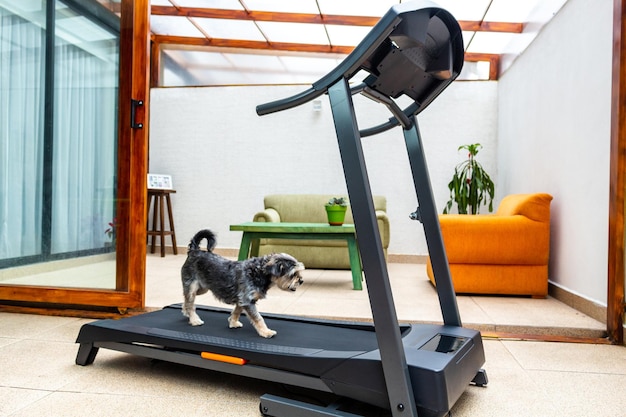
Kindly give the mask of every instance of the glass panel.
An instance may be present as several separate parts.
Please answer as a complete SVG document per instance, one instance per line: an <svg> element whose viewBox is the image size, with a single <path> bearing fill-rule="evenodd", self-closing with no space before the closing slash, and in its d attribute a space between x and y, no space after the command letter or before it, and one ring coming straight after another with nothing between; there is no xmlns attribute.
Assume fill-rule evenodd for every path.
<svg viewBox="0 0 626 417"><path fill-rule="evenodd" d="M55 32L54 123L52 169L51 240L51 254L65 253L82 254L103 248L113 251L115 242L116 144L117 130L118 36L102 28L92 21L57 2ZM115 256L111 255L91 255L88 261L72 268L81 275L78 282L73 279L74 274L64 274L54 286L73 286L107 288L115 288Z"/></svg>
<svg viewBox="0 0 626 417"><path fill-rule="evenodd" d="M150 22L151 30L155 33L162 35L170 35L188 37L203 37L203 34L192 24L188 18L175 16L165 16L155 15L151 17Z"/></svg>
<svg viewBox="0 0 626 417"><path fill-rule="evenodd" d="M315 0L300 0L296 1L274 0L246 0L245 4L248 10L255 11L267 11L278 12L295 13L316 14L320 13Z"/></svg>
<svg viewBox="0 0 626 417"><path fill-rule="evenodd" d="M1 187L0 202L0 284L116 289L115 244L115 231L117 136L117 111L119 35L74 11L58 0L55 4L54 71L45 72L45 2L37 1L41 8L35 14L31 2L21 3L30 5L27 11L7 4L14 3L0 0L0 55L0 100L2 122L2 146L0 153ZM50 111L44 105L45 100L53 104Z"/></svg>
<svg viewBox="0 0 626 417"><path fill-rule="evenodd" d="M232 50L228 53L218 49L193 50L166 48L162 48L162 59L163 73L161 79L161 86L212 85L295 84L310 84L317 81L338 65L346 56L337 54L309 54L283 53L243 50L239 52Z"/></svg>
<svg viewBox="0 0 626 417"><path fill-rule="evenodd" d="M100 28L94 23L67 8L57 9L56 17L55 62L55 99L52 204L52 253L69 252L101 248L113 238L105 232L114 219L116 135L118 41L116 36Z"/></svg>
<svg viewBox="0 0 626 417"><path fill-rule="evenodd" d="M245 21L209 18L197 18L192 19L210 38L227 38L243 40L266 41L263 35L259 30L254 21Z"/></svg>
<svg viewBox="0 0 626 417"><path fill-rule="evenodd" d="M378 0L374 1L352 0L334 1L336 0L317 0L322 14L333 15L345 15L368 16L382 16L394 5L401 2L397 0Z"/></svg>
<svg viewBox="0 0 626 417"><path fill-rule="evenodd" d="M2 2L0 4L0 127L0 221L0 261L11 259L41 255L42 194L44 80L45 11L41 2Z"/></svg>

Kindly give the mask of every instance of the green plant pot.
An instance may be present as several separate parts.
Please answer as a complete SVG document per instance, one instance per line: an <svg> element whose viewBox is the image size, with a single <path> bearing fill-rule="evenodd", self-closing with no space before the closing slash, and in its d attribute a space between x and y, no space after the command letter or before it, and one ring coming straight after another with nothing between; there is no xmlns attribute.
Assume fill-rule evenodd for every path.
<svg viewBox="0 0 626 417"><path fill-rule="evenodd" d="M347 206L335 205L327 205L325 206L327 214L328 223L333 226L340 226L344 223Z"/></svg>

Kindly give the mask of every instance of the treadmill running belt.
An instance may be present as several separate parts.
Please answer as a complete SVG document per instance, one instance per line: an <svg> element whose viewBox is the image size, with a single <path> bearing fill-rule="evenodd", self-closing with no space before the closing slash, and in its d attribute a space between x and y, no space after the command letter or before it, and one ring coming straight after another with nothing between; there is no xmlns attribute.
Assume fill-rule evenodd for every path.
<svg viewBox="0 0 626 417"><path fill-rule="evenodd" d="M86 342L113 341L130 344L138 343L159 346L166 346L170 350L177 350L189 352L208 352L241 357L254 364L320 376L327 370L347 359L378 349L375 331L372 325L347 323L339 325L335 322L325 325L323 321L288 318L276 315L263 314L267 325L279 333L271 339L265 339L260 337L246 318L242 317L244 327L237 329L229 329L227 319L231 311L197 305L197 312L206 323L201 326L191 326L181 312L181 308L178 304L166 307L162 310L119 320L102 320L83 327L77 339L78 343Z"/></svg>

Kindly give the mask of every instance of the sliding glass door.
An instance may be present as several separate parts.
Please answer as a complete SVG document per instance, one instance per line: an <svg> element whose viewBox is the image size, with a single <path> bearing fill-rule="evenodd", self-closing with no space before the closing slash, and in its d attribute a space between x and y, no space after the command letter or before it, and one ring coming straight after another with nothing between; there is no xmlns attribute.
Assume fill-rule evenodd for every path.
<svg viewBox="0 0 626 417"><path fill-rule="evenodd" d="M62 1L15 1L0 0L0 113L1 120L0 181L0 267L3 271L0 284L71 286L102 288L115 288L115 256L114 252L117 142L117 118L119 35L119 23L112 13L108 22L81 13Z"/></svg>
<svg viewBox="0 0 626 417"><path fill-rule="evenodd" d="M33 8L20 14L4 0L0 4L0 127L0 171L0 261L3 267L37 258L42 252L43 185L45 73L45 9Z"/></svg>

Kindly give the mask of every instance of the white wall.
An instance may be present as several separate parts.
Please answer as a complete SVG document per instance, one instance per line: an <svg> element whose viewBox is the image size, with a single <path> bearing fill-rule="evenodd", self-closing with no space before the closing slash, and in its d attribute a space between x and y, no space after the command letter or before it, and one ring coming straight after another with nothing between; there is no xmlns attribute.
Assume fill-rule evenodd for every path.
<svg viewBox="0 0 626 417"><path fill-rule="evenodd" d="M525 192L547 192L553 195L551 256L549 274L552 282L593 301L606 305L609 183L609 165L612 39L612 0L569 0L554 19L544 29L526 51L499 80L498 167L498 183L502 194Z"/></svg>
<svg viewBox="0 0 626 417"><path fill-rule="evenodd" d="M420 117L420 125L437 203L440 211L448 198L446 185L456 164L466 156L456 151L458 145L480 141L485 147L478 157L495 179L497 200L508 193L547 192L553 195L550 281L593 301L606 306L612 21L612 0L570 0L498 82L454 82ZM173 200L179 245L184 245L197 229L208 226L218 232L220 248L237 248L241 234L227 231L229 224L247 221L261 208L265 193L345 193L345 185L329 108L325 97L322 112L314 113L310 104L277 114L257 117L255 105L301 92L306 86L153 89L151 95L150 172L172 174L177 192ZM421 226L406 217L417 206L402 137L399 128L378 137L363 139L373 193L387 195L392 230L390 254L427 254ZM384 108L363 98L356 103L361 127L375 125L389 116Z"/></svg>
<svg viewBox="0 0 626 417"><path fill-rule="evenodd" d="M218 248L239 248L240 233L227 230L230 224L251 221L254 213L263 208L263 196L272 193L325 193L346 194L346 188L330 108L326 97L322 97L322 112L313 112L311 103L283 112L260 117L255 114L255 105L292 95L304 90L309 86L267 86L263 87L164 88L151 90L150 151L150 172L172 175L176 193L173 198L176 232L179 247L184 245L199 228L210 227L218 233ZM489 173L496 177L497 82L455 82L428 108L418 117L437 203L440 212L448 198L447 186L455 165L467 156L462 152L457 152L458 145L479 142L486 147L478 156ZM378 136L362 139L373 193L387 196L391 228L390 254L427 255L421 224L407 218L417 205L402 132L397 128ZM391 117L385 107L359 96L355 98L360 127L374 126Z"/></svg>

